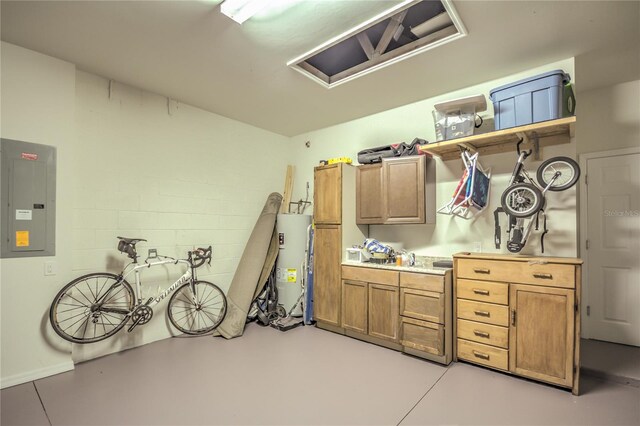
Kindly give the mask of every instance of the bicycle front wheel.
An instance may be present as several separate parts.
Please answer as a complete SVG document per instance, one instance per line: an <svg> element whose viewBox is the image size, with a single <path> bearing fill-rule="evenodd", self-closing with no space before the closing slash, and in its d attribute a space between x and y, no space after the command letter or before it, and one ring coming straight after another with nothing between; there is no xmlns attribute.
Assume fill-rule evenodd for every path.
<svg viewBox="0 0 640 426"><path fill-rule="evenodd" d="M578 164L573 159L566 157L554 157L543 162L537 170L537 181L544 189L552 182L553 182L549 189L551 191L563 191L570 188L578 181L580 174L580 169ZM557 175L556 180L552 179Z"/></svg>
<svg viewBox="0 0 640 426"><path fill-rule="evenodd" d="M543 195L539 189L533 185L525 183L521 183L510 186L506 189L502 196L501 203L503 208L506 213L517 218L524 218L532 216L542 208L544 201Z"/></svg>
<svg viewBox="0 0 640 426"><path fill-rule="evenodd" d="M133 309L135 301L134 293L129 283L124 280L107 295L112 286L118 282L118 275L106 273L92 273L75 279L61 289L55 297L50 309L50 321L54 330L59 336L68 341L81 344L97 342L112 336L124 326L128 318L128 313Z"/></svg>
<svg viewBox="0 0 640 426"><path fill-rule="evenodd" d="M225 295L219 287L212 283L204 281L197 281L192 284L196 294L193 293L191 283L184 284L176 290L170 299L168 306L168 315L170 320L174 327L185 334L196 335L204 334L212 331L220 325L226 315L227 303Z"/></svg>

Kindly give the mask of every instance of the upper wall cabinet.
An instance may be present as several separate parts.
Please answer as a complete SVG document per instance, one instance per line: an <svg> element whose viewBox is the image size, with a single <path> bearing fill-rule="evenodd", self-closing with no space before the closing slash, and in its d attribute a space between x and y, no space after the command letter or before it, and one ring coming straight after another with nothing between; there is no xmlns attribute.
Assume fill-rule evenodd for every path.
<svg viewBox="0 0 640 426"><path fill-rule="evenodd" d="M318 224L340 224L342 216L342 176L340 164L332 164L332 165L316 168L314 176L314 221Z"/></svg>
<svg viewBox="0 0 640 426"><path fill-rule="evenodd" d="M356 175L356 223L361 224L422 224L435 222L435 165L424 156L410 156L384 159L381 163L359 166Z"/></svg>

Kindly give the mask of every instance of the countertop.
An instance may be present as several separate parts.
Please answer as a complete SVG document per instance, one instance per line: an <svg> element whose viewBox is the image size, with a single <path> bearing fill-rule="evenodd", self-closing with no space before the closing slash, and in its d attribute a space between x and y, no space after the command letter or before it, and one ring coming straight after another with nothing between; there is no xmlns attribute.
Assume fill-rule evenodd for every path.
<svg viewBox="0 0 640 426"><path fill-rule="evenodd" d="M367 262L347 261L343 261L342 265L346 266L365 267L369 268L393 270L410 272L431 274L440 275L445 275L447 271L453 270L450 268L441 268L433 266L433 262L439 260L451 260L451 258L443 257L434 257L416 256L416 266L398 266L394 264L379 264Z"/></svg>

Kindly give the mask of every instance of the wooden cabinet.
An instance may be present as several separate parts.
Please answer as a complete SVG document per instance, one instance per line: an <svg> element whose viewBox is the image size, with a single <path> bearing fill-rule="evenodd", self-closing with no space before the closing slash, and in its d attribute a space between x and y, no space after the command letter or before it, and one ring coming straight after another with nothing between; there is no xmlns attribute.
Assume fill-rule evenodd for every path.
<svg viewBox="0 0 640 426"><path fill-rule="evenodd" d="M512 314L510 330L510 370L516 374L568 387L572 387L573 369L574 322L575 311L574 290L526 285L511 284L510 293Z"/></svg>
<svg viewBox="0 0 640 426"><path fill-rule="evenodd" d="M571 388L575 395L579 393L579 360L581 268L582 261L578 259L472 254L454 255L456 326L456 358L498 369L529 378Z"/></svg>
<svg viewBox="0 0 640 426"><path fill-rule="evenodd" d="M384 220L383 175L383 168L381 162L376 164L364 165L357 167L356 178L356 211L357 223L362 224L381 224Z"/></svg>
<svg viewBox="0 0 640 426"><path fill-rule="evenodd" d="M316 167L314 175L314 222L317 224L340 224L342 217L342 164L333 164L328 166Z"/></svg>
<svg viewBox="0 0 640 426"><path fill-rule="evenodd" d="M363 266L350 266L342 265L342 297L341 302L342 326L348 336L363 340L448 365L452 359L452 335L453 331L451 301L451 270L441 275L413 272L398 271L392 267L385 269Z"/></svg>
<svg viewBox="0 0 640 426"><path fill-rule="evenodd" d="M395 342L398 342L399 302L399 291L398 287L369 283L369 325L368 332L370 336Z"/></svg>
<svg viewBox="0 0 640 426"><path fill-rule="evenodd" d="M400 157L389 159L383 162L384 176L384 205L385 209L384 222L388 224L403 223L425 223L425 156L415 156L413 157Z"/></svg>
<svg viewBox="0 0 640 426"><path fill-rule="evenodd" d="M427 159L424 155L383 159L381 163L359 166L357 170L356 205L356 223L361 224L397 224L401 223L412 224L435 223L435 166L427 163Z"/></svg>
<svg viewBox="0 0 640 426"><path fill-rule="evenodd" d="M368 330L368 316L369 312L368 307L368 286L366 282L344 280L342 284L342 324L343 328L360 333L366 334Z"/></svg>
<svg viewBox="0 0 640 426"><path fill-rule="evenodd" d="M314 237L314 317L317 321L324 322L330 325L336 326L340 326L340 305L341 285L340 266L341 260L340 225L316 225Z"/></svg>
<svg viewBox="0 0 640 426"><path fill-rule="evenodd" d="M344 332L342 325L343 312L341 308L343 295L341 269L341 262L346 248L364 241L365 235L355 223L355 166L339 163L330 165L316 167L314 171L314 220L315 224L314 245L314 318L318 327L329 329L338 332Z"/></svg>
<svg viewBox="0 0 640 426"><path fill-rule="evenodd" d="M400 334L404 352L442 363L446 365L452 361L452 309L451 272L447 271L442 275L436 275L406 272L400 272L400 311L401 317Z"/></svg>
<svg viewBox="0 0 640 426"><path fill-rule="evenodd" d="M364 335L374 339L373 343L387 342L397 344L399 337L399 275L398 271L380 270L372 268L342 266L342 300L343 326L347 332L351 331L361 334L352 336L360 338Z"/></svg>

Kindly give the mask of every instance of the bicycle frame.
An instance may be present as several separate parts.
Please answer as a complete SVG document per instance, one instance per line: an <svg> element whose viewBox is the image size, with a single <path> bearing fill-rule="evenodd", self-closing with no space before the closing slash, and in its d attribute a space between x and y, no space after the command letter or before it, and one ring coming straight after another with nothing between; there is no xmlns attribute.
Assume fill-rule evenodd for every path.
<svg viewBox="0 0 640 426"><path fill-rule="evenodd" d="M155 262L146 262L143 264L131 263L137 265L125 274L121 273L117 282L113 284L105 294L101 298L98 303L104 311L112 311L116 313L125 314L130 316L137 307L144 304L149 307L153 307L160 302L180 286L189 282L192 284L192 292L195 303L195 290L192 283L195 281L195 271L189 261L180 259L166 259ZM146 303L143 303L140 275L140 271L147 268L169 264L179 264L179 263L188 265L187 269L181 277L154 298L150 298ZM117 288L130 274L135 274L135 283L136 303L134 307L131 311L127 311L115 308L106 308L102 306L103 301L106 300L113 290Z"/></svg>

